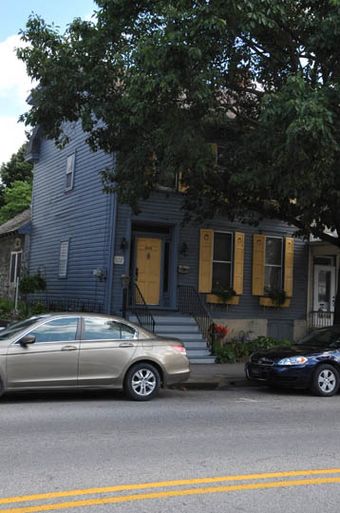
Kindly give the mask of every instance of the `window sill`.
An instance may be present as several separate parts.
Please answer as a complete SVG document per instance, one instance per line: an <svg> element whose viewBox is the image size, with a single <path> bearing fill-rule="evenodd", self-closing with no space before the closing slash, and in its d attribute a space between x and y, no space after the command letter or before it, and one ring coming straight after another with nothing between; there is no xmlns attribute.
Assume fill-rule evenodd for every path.
<svg viewBox="0 0 340 513"><path fill-rule="evenodd" d="M259 304L262 306L278 308L285 308L290 307L291 303L291 298L289 298L285 299L284 303L278 305L274 300L268 297L260 297L259 300Z"/></svg>
<svg viewBox="0 0 340 513"><path fill-rule="evenodd" d="M240 300L240 296L233 296L229 299L227 301L223 301L220 297L214 294L207 294L206 299L207 303L217 304L234 305L238 305Z"/></svg>

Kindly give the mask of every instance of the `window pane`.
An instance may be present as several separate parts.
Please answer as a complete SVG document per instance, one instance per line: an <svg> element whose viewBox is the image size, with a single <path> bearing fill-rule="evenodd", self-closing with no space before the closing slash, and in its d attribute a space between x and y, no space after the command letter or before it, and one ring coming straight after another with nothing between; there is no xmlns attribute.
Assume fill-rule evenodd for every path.
<svg viewBox="0 0 340 513"><path fill-rule="evenodd" d="M66 189L68 189L72 188L72 186L73 174L71 173L67 173L66 176Z"/></svg>
<svg viewBox="0 0 340 513"><path fill-rule="evenodd" d="M282 278L281 267L274 267L266 266L265 269L265 291L267 292L275 290L281 290L282 288Z"/></svg>
<svg viewBox="0 0 340 513"><path fill-rule="evenodd" d="M278 238L274 238L268 237L266 239L266 264L274 265L278 265L281 266L282 264L282 239Z"/></svg>
<svg viewBox="0 0 340 513"><path fill-rule="evenodd" d="M318 276L318 288L317 292L318 296L318 302L324 302L329 303L331 296L330 290L331 286L331 273L330 271L326 271L320 270Z"/></svg>
<svg viewBox="0 0 340 513"><path fill-rule="evenodd" d="M220 288L225 289L231 288L231 264L227 263L213 263L212 291Z"/></svg>
<svg viewBox="0 0 340 513"><path fill-rule="evenodd" d="M21 265L21 261L22 253L20 252L21 253L17 253L17 264L16 275L17 279L18 277L20 278Z"/></svg>
<svg viewBox="0 0 340 513"><path fill-rule="evenodd" d="M61 318L48 322L29 333L29 335L32 335L36 337L36 343L49 342L56 342L63 341L67 342L75 340L78 323L78 319L79 318L75 317L65 318Z"/></svg>
<svg viewBox="0 0 340 513"><path fill-rule="evenodd" d="M69 247L69 243L68 241L64 241L60 243L59 264L59 271L58 275L63 278L67 276L68 253Z"/></svg>
<svg viewBox="0 0 340 513"><path fill-rule="evenodd" d="M11 256L10 273L10 282L13 283L14 283L16 274L16 253L12 253Z"/></svg>
<svg viewBox="0 0 340 513"><path fill-rule="evenodd" d="M214 255L213 260L224 261L230 262L231 260L232 236L232 234L223 233L215 232L214 235Z"/></svg>
<svg viewBox="0 0 340 513"><path fill-rule="evenodd" d="M104 318L85 318L85 329L84 340L107 340L132 339L136 336L136 331L129 326L122 323L115 322L110 319Z"/></svg>

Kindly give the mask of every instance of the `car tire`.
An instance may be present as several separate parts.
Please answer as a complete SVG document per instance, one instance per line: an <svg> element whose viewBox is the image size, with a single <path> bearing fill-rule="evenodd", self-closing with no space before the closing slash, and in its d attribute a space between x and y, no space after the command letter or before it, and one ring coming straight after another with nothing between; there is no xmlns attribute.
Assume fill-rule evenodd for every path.
<svg viewBox="0 0 340 513"><path fill-rule="evenodd" d="M1 378L0 379L0 398L2 397L5 391L3 385Z"/></svg>
<svg viewBox="0 0 340 513"><path fill-rule="evenodd" d="M339 388L340 380L339 373L335 367L329 364L323 364L317 367L313 375L312 390L316 395L326 397L330 397L336 394Z"/></svg>
<svg viewBox="0 0 340 513"><path fill-rule="evenodd" d="M161 381L159 372L154 365L147 363L137 363L128 370L125 380L124 390L129 399L137 401L146 401L150 400L156 396L161 386Z"/></svg>

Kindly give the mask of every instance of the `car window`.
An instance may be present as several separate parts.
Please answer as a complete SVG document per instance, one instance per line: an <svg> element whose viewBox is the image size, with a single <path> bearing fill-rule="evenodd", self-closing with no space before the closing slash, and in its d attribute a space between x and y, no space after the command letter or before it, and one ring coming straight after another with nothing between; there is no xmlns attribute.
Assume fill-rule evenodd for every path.
<svg viewBox="0 0 340 513"><path fill-rule="evenodd" d="M298 345L305 346L313 346L336 347L340 347L340 331L332 329L326 329L324 330L315 331L309 334L298 342Z"/></svg>
<svg viewBox="0 0 340 513"><path fill-rule="evenodd" d="M83 338L86 340L107 340L132 339L137 338L137 331L124 323L114 321L108 318L104 318L88 317L89 318L84 318L85 326L84 334Z"/></svg>
<svg viewBox="0 0 340 513"><path fill-rule="evenodd" d="M34 317L18 322L14 323L10 325L4 330L3 329L0 333L0 340L4 340L12 337L24 330L37 323L40 319L40 317Z"/></svg>
<svg viewBox="0 0 340 513"><path fill-rule="evenodd" d="M36 340L35 341L36 343L53 342L57 342L61 341L66 342L75 341L78 324L78 317L63 317L56 319L52 320L40 326L28 333L28 335L34 336Z"/></svg>

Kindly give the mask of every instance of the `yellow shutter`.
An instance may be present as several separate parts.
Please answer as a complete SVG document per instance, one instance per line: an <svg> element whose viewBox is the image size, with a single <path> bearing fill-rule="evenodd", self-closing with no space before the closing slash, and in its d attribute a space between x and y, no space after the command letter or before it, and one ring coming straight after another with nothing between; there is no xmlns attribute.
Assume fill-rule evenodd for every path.
<svg viewBox="0 0 340 513"><path fill-rule="evenodd" d="M200 229L200 244L199 267L199 292L203 293L207 293L211 292L212 284L212 269L213 247L213 231L208 229Z"/></svg>
<svg viewBox="0 0 340 513"><path fill-rule="evenodd" d="M265 252L265 235L254 234L253 239L253 253L252 276L252 294L260 296L264 294L264 274Z"/></svg>
<svg viewBox="0 0 340 513"><path fill-rule="evenodd" d="M244 265L244 255L245 237L244 233L239 232L235 232L234 239L234 255L233 284L233 288L237 295L243 294L243 287Z"/></svg>
<svg viewBox="0 0 340 513"><path fill-rule="evenodd" d="M286 293L287 297L292 297L293 293L293 277L294 255L294 239L287 237L285 240L285 246L284 269L284 290Z"/></svg>

